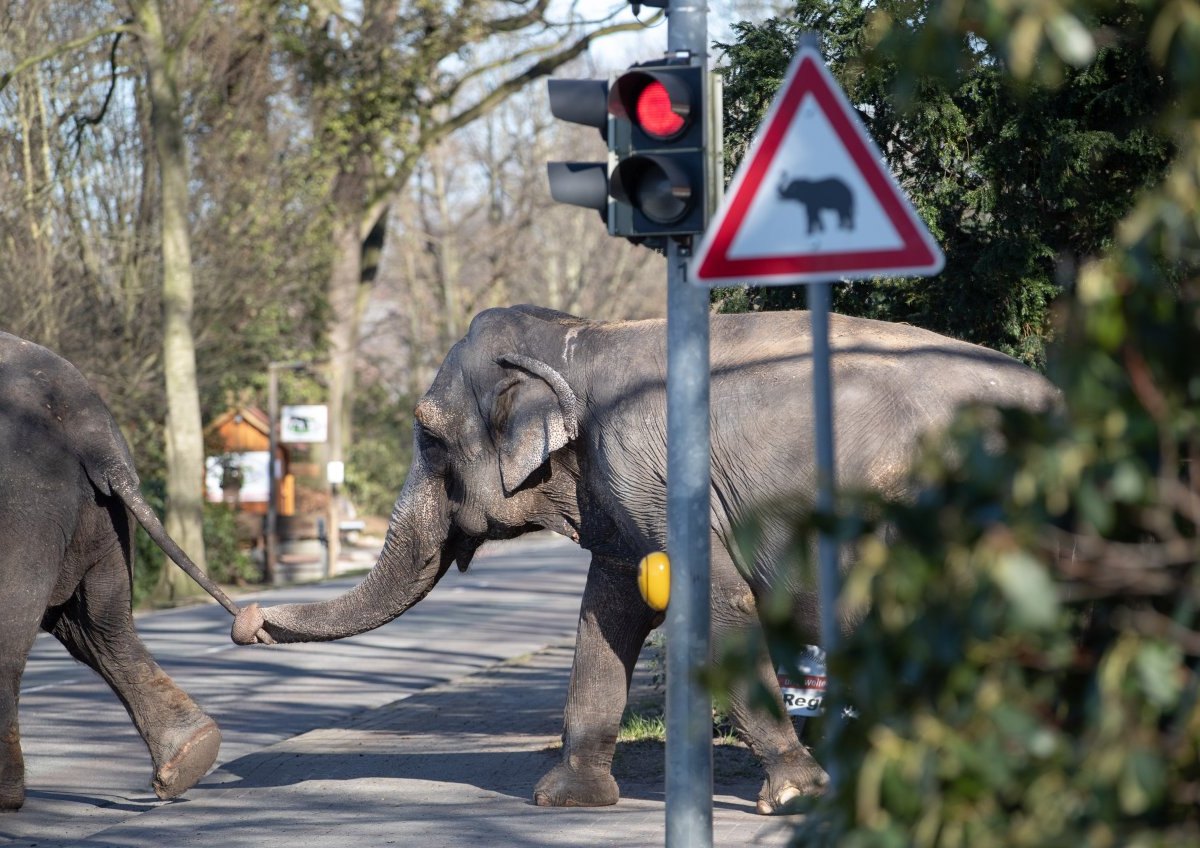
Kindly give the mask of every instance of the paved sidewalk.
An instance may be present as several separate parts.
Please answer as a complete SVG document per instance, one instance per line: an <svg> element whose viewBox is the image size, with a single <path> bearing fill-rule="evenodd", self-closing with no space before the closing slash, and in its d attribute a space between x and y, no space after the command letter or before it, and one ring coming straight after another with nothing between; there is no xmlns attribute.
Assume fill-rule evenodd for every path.
<svg viewBox="0 0 1200 848"><path fill-rule="evenodd" d="M451 848L483 843L493 848L557 846L653 846L664 844L663 745L649 742L620 744L614 765L623 798L614 808L544 810L531 804L533 785L557 760L585 557L566 543L537 539L499 547L388 627L342 642L249 649L228 643L228 618L215 604L139 618L139 629L180 683L211 709L225 732L220 767L178 801L158 802L144 790L148 762L122 710L100 682L42 638L21 691L30 778L29 802L20 813L0 815L0 844L48 848L123 848L193 846L275 848L410 845ZM780 821L753 814L762 771L744 747L720 746L715 750L715 846L784 845L788 839ZM315 599L343 591L353 580L263 593L267 603ZM650 664L644 660L635 677L634 702L650 692Z"/></svg>
<svg viewBox="0 0 1200 848"><path fill-rule="evenodd" d="M650 846L663 844L664 814L661 758L656 768L644 768L654 753L631 750L647 743L619 746L614 770L622 786L623 799L614 807L598 809L543 809L530 803L533 784L557 760L562 708L572 655L571 646L559 645L361 714L338 727L314 730L223 765L183 800L164 805L76 844L81 848L161 848L165 846L213 846L257 848L417 845L427 848L461 848L472 844L521 848L560 846ZM748 753L739 747L721 747L716 750L717 789L714 804L714 841L717 846L785 845L787 838L780 821L755 815L752 802L761 781Z"/></svg>

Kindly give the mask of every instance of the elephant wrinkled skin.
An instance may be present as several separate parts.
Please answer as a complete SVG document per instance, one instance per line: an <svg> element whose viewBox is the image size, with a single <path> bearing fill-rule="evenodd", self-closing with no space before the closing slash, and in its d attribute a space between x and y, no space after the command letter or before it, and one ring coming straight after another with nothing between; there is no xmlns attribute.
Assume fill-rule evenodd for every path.
<svg viewBox="0 0 1200 848"><path fill-rule="evenodd" d="M447 357L415 411L414 462L396 504L380 560L361 584L331 602L244 609L234 628L234 641L251 642L259 625L280 642L339 639L392 621L429 592L454 561L464 570L481 543L546 528L570 537L592 554L580 615L575 657L565 711L562 761L535 786L533 799L542 805L605 805L619 798L610 763L632 672L644 640L662 618L643 603L636 587L636 565L644 555L666 547L665 322L659 321L604 323L528 306L482 312ZM758 558L737 568L731 556L731 529L767 498L786 496L803 505L813 496L810 339L807 312L712 316L711 330L712 538L712 621L715 639L737 627L761 637L754 600L786 579L797 620L817 645L819 626L815 587L776 573L782 527L768 528ZM1045 379L1002 354L907 326L834 315L831 324L838 480L841 485L903 496L903 477L920 434L946 424L958 406L973 402L1047 409L1058 395ZM758 804L760 812L774 812L795 795L820 793L828 778L798 739L792 723L750 708L747 690L733 693L731 714L736 728L768 772ZM765 654L756 674L783 705L773 670Z"/></svg>
<svg viewBox="0 0 1200 848"><path fill-rule="evenodd" d="M154 772L151 785L160 798L172 798L192 787L209 769L217 757L221 736L218 726L162 671L134 631L131 608L131 579L134 560L134 517L171 558L180 564L188 558L168 536L141 494L129 449L106 406L73 366L48 350L14 336L0 332L0 798L0 810L20 808L26 795L17 710L21 678L39 626L56 636L74 657L99 673L121 700L150 751Z"/></svg>

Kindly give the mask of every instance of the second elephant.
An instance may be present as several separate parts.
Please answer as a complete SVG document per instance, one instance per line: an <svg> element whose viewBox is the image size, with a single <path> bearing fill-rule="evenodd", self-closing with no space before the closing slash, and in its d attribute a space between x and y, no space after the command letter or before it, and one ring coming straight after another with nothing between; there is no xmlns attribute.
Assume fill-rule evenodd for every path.
<svg viewBox="0 0 1200 848"><path fill-rule="evenodd" d="M150 751L153 767L152 787L160 798L173 798L193 786L214 764L222 737L217 725L158 665L137 635L130 606L136 520L176 564L193 574L197 568L166 532L142 495L128 446L105 404L75 367L47 349L0 331L0 811L20 808L25 800L25 772L17 712L22 674L39 627L53 634L74 657L100 674L124 705Z"/></svg>
<svg viewBox="0 0 1200 848"><path fill-rule="evenodd" d="M482 312L447 356L417 408L412 468L395 505L380 560L361 584L331 602L244 609L234 623L234 641L251 642L259 625L280 642L339 639L369 630L396 618L429 593L454 562L464 570L482 543L546 528L572 538L591 553L564 721L562 761L538 782L533 797L541 805L606 805L619 799L610 766L632 672L646 636L662 619L641 600L636 584L636 563L649 552L666 549L665 321L595 322L531 306ZM816 587L783 572L768 546L753 563L733 564L732 529L766 499L785 497L811 504L814 482L810 332L807 312L713 316L711 325L712 543L712 621L715 638L734 629L759 630L755 601L786 579L797 619L817 645L819 629ZM833 315L831 332L838 484L901 496L913 450L921 434L946 425L957 408L971 401L1044 410L1058 397L1046 379L1004 355L908 326ZM820 792L827 778L787 722L752 709L745 694L734 693L730 710L736 729L767 769L758 810L771 813L797 794ZM765 657L757 672L762 682L781 699L773 668Z"/></svg>

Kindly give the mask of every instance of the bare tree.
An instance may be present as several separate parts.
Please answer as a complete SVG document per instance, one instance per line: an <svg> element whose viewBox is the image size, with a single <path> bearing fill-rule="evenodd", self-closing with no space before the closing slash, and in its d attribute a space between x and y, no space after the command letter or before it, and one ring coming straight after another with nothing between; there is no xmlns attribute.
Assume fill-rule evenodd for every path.
<svg viewBox="0 0 1200 848"><path fill-rule="evenodd" d="M163 363L167 406L166 455L167 511L165 527L203 570L206 565L203 534L203 496L200 472L204 467L204 451L193 328L195 289L192 266L189 212L188 164L177 71L181 60L180 51L188 49L187 34L173 44L166 28L160 0L138 0L131 9L137 24L136 35L144 59L150 103L150 124L159 181L163 308ZM183 573L173 569L163 569L159 592L167 601L199 592L199 587ZM192 13L202 15L205 11L198 9Z"/></svg>
<svg viewBox="0 0 1200 848"><path fill-rule="evenodd" d="M549 0L525 0L504 4L473 0L446 6L431 4L406 5L396 0L363 0L359 14L350 14L350 4L311 3L296 30L306 45L303 51L321 146L331 154L330 202L333 255L328 285L330 378L330 459L342 460L354 387L354 369L363 302L362 252L364 239L383 225L388 206L416 169L424 156L445 138L489 112L528 84L581 54L596 37L641 26L637 24L598 26L575 17L562 24L551 17ZM462 55L486 56L488 45L508 39L496 59L463 64ZM474 85L486 77L488 85Z"/></svg>

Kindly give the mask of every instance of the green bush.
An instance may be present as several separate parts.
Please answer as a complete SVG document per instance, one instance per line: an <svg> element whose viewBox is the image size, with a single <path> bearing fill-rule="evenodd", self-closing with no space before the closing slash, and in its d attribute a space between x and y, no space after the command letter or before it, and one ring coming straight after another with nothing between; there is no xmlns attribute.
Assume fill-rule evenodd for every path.
<svg viewBox="0 0 1200 848"><path fill-rule="evenodd" d="M1107 237L1085 247L1059 304L1055 342L1048 348L1047 371L1063 391L1063 410L1050 416L983 410L966 411L947 435L929 441L913 471L914 497L899 503L844 492L835 515L809 515L796 522L795 567L812 573L807 541L819 527L835 533L857 553L840 602L866 610L861 623L829 659L832 710L850 702L859 717L829 723L816 755L839 776L832 796L806 802L807 815L794 831L797 844L849 848L896 846L1175 846L1200 844L1200 478L1200 199L1200 31L1200 4L1193 2L1022 4L970 0L965 4L910 4L911 16L868 21L877 60L907 70L897 82L934 72L984 43L999 59L994 69L1022 85L1068 86L1081 75L1109 73L1106 50L1121 48L1149 63L1162 88L1148 125L1170 141L1171 157L1161 182L1140 193L1131 187L1126 211ZM786 653L801 642L788 619L771 620L772 639ZM1117 74L1093 93L1120 99L1123 79ZM1043 141L1025 156L1046 159L1052 148Z"/></svg>
<svg viewBox="0 0 1200 848"><path fill-rule="evenodd" d="M160 574L166 560L164 553L139 525L135 521L136 530L132 590L134 607L142 607L148 603L159 580ZM141 489L142 495L158 516L163 516L165 507L165 481L156 479L142 482Z"/></svg>
<svg viewBox="0 0 1200 848"><path fill-rule="evenodd" d="M377 382L360 388L355 399L355 438L349 449L346 471L346 489L361 515L389 516L406 476L411 457L413 420L411 410L415 403L405 395L395 396L382 383Z"/></svg>
<svg viewBox="0 0 1200 848"><path fill-rule="evenodd" d="M204 507L203 532L209 575L219 583L244 585L258 580L260 575L249 554L239 545L234 508L222 503L206 503Z"/></svg>

